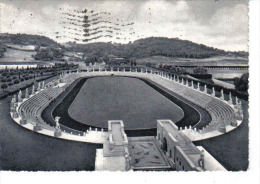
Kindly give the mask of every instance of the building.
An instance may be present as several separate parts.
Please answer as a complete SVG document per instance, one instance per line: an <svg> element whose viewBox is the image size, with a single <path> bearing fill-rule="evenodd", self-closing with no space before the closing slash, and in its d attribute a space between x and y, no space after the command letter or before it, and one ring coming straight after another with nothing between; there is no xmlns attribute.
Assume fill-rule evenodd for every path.
<svg viewBox="0 0 260 184"><path fill-rule="evenodd" d="M157 137L150 136L142 137L127 137L124 131L124 126L123 121L119 120L108 121L108 129L109 135L108 139L104 144L102 149L97 149L95 170L125 171L132 170L166 170L189 171L227 171L224 167L201 146L195 146L189 138L185 134L178 130L178 127L170 120L157 120Z"/></svg>

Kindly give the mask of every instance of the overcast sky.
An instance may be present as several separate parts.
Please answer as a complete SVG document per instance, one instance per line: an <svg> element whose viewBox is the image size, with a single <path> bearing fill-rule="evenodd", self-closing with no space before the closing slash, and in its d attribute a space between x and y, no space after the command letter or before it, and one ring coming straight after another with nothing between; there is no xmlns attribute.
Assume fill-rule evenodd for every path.
<svg viewBox="0 0 260 184"><path fill-rule="evenodd" d="M145 37L156 36L174 38L178 38L191 41L226 50L235 51L243 50L248 51L248 0L193 0L179 1L175 0L169 1L157 1L153 0L147 1L136 1L132 0L124 1L107 1L67 0L1 0L0 5L0 33L15 33L38 34L46 36L55 39L55 32L60 31L62 28L60 24L61 20L61 15L58 8L67 9L74 9L87 8L95 10L97 12L105 11L111 13L111 17L115 19L132 20L135 22L134 29L140 35L144 35ZM138 39L133 36L132 40Z"/></svg>

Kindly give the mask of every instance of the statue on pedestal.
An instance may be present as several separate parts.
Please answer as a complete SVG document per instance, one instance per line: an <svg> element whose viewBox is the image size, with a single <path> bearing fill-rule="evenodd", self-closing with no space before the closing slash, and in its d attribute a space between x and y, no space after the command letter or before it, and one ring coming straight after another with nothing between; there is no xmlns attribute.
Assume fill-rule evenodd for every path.
<svg viewBox="0 0 260 184"><path fill-rule="evenodd" d="M224 92L222 88L221 90L221 95L220 99L224 100Z"/></svg>
<svg viewBox="0 0 260 184"><path fill-rule="evenodd" d="M42 85L41 88L44 89L45 85L44 81L42 81Z"/></svg>
<svg viewBox="0 0 260 184"><path fill-rule="evenodd" d="M35 85L32 86L32 90L31 94L35 94Z"/></svg>
<svg viewBox="0 0 260 184"><path fill-rule="evenodd" d="M55 122L56 122L54 134L54 137L60 137L61 135L61 131L59 122L60 118L61 117L56 116L58 117L55 117Z"/></svg>
<svg viewBox="0 0 260 184"><path fill-rule="evenodd" d="M37 91L40 91L41 89L41 84L42 83L38 82L38 86Z"/></svg>
<svg viewBox="0 0 260 184"><path fill-rule="evenodd" d="M25 93L25 98L29 98L29 94L28 89L27 87Z"/></svg>
<svg viewBox="0 0 260 184"><path fill-rule="evenodd" d="M212 96L215 97L215 88L213 86L212 91Z"/></svg>
<svg viewBox="0 0 260 184"><path fill-rule="evenodd" d="M60 124L59 123L60 117L56 116L55 119L56 124L55 128L56 130L60 130Z"/></svg>
<svg viewBox="0 0 260 184"><path fill-rule="evenodd" d="M21 89L18 94L18 102L22 102L22 94Z"/></svg>
<svg viewBox="0 0 260 184"><path fill-rule="evenodd" d="M232 99L232 93L230 91L229 96L229 104L232 105L233 104Z"/></svg>
<svg viewBox="0 0 260 184"><path fill-rule="evenodd" d="M202 150L200 156L200 157L198 161L199 166L204 170L205 170L204 159L204 150Z"/></svg>

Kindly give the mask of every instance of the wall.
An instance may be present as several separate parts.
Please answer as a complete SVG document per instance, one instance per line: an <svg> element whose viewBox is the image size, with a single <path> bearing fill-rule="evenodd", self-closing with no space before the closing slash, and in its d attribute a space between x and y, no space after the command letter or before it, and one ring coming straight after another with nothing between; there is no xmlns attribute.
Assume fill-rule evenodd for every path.
<svg viewBox="0 0 260 184"><path fill-rule="evenodd" d="M185 154L180 148L178 145L178 142L171 137L169 133L165 129L161 123L157 123L157 140L161 148L165 153L169 160L172 167L178 171L191 171L196 170L196 169L192 163L188 161L189 159ZM168 151L164 150L164 139L166 139L167 143L167 150Z"/></svg>

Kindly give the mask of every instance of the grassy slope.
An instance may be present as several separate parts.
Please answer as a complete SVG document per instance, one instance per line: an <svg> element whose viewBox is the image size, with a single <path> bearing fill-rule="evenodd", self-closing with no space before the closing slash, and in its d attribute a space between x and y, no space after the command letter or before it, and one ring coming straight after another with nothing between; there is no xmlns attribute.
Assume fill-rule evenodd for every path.
<svg viewBox="0 0 260 184"><path fill-rule="evenodd" d="M1 58L0 59L0 63L3 62L10 62L8 61L15 62L33 62L35 61L33 57L31 56L36 54L36 52L34 51L23 51L15 49L7 48L5 54L4 52L4 56Z"/></svg>
<svg viewBox="0 0 260 184"><path fill-rule="evenodd" d="M203 59L199 59L181 58L168 57L160 56L150 56L152 57L148 57L137 59L137 63L140 64L145 64L150 63L154 64L161 63L167 64L184 65L191 65L191 66L200 64L198 65L217 66L219 65L224 66L235 66L239 65L244 66L248 66L248 60L244 58L227 57L221 56L217 56Z"/></svg>

